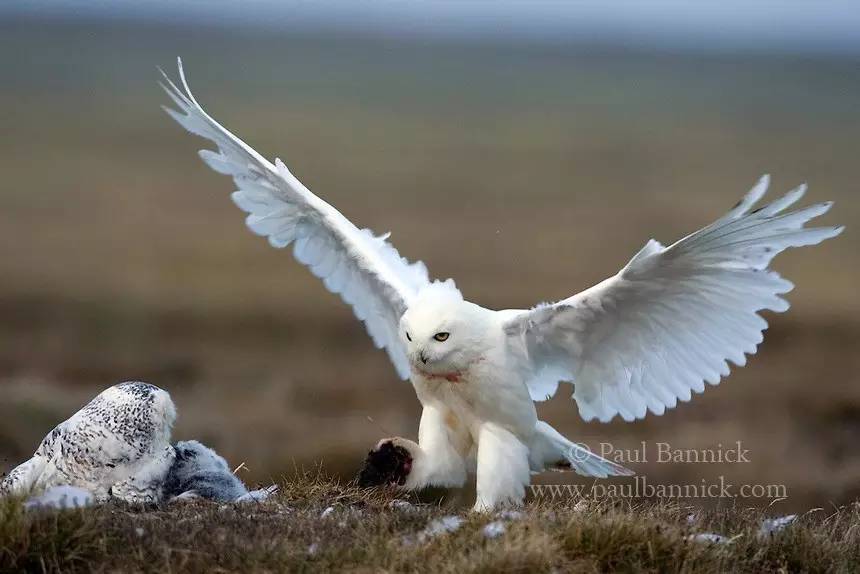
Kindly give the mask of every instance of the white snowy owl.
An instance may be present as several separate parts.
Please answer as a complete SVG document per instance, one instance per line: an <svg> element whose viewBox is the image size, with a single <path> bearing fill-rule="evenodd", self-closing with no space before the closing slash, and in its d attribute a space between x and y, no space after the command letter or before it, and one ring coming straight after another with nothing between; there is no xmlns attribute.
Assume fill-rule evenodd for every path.
<svg viewBox="0 0 860 574"><path fill-rule="evenodd" d="M729 361L741 367L756 350L767 324L759 314L760 310L785 311L789 305L782 297L793 285L768 268L771 259L789 247L812 245L840 234L842 227L804 228L805 223L831 208L828 202L786 212L805 192L803 185L760 209L752 209L767 189L766 176L723 217L667 247L651 239L617 274L575 296L528 310L490 310L465 300L451 280L431 283L425 265L404 260L386 238L356 227L331 205L309 191L278 158L272 164L210 117L191 95L179 61L182 91L165 75L164 87L180 110L164 109L188 131L213 141L218 151L202 150L199 155L214 171L231 176L238 188L231 197L248 215L246 224L278 249L293 244L293 255L353 308L377 346L385 349L401 379L410 379L423 408L417 442L401 438L384 439L370 455L362 477L365 483L390 482L407 489L462 485L470 473L476 473L477 510L521 502L531 473L550 467L567 467L587 476L630 474L625 469L574 445L537 417L534 402L553 396L560 380L574 383L573 397L584 420L608 421L617 415L628 421L661 414L729 374Z"/></svg>

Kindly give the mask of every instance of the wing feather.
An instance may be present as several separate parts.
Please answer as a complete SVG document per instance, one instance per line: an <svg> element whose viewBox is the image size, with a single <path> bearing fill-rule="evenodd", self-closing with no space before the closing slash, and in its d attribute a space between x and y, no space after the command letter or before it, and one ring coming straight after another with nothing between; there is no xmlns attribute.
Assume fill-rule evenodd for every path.
<svg viewBox="0 0 860 574"><path fill-rule="evenodd" d="M775 256L789 247L813 245L842 233L843 227L804 228L805 223L827 212L833 204L829 201L785 213L807 191L804 184L762 208L751 210L767 191L769 180L766 175L724 216L666 248L651 239L618 274L581 293L552 305L541 305L530 311L509 312L505 325L509 347L522 364L533 400L542 400L555 393L559 379L574 382L574 396L582 418L608 421L617 415L628 421L644 417L649 410L657 416L705 389L706 384L715 385L730 372L730 363L744 367L747 355L755 353L768 323L758 314L765 310L783 312L790 307L783 297L794 285L767 267Z"/></svg>
<svg viewBox="0 0 860 574"><path fill-rule="evenodd" d="M266 238L273 247L284 248L292 244L295 258L321 279L328 290L339 295L353 310L356 317L364 323L375 345L386 350L399 375L405 379L409 377L409 365L398 335L399 319L417 293L430 284L427 270L422 262L409 263L382 237L377 237L367 229L359 229L334 208L312 193L294 176L279 158L273 164L210 117L191 94L179 59L178 63L181 89L163 72L163 87L178 109L164 108L169 115L190 132L212 141L218 150L200 150L200 157L214 171L232 177L238 189L230 195L234 203L247 214L246 224L253 232Z"/></svg>

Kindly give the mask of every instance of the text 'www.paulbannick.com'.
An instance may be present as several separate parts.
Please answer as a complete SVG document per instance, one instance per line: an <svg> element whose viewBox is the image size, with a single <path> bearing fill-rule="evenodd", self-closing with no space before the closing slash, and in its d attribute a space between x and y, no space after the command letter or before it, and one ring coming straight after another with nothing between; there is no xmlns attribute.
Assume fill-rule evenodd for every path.
<svg viewBox="0 0 860 574"><path fill-rule="evenodd" d="M787 487L781 484L731 484L722 475L712 479L703 479L697 483L677 484L649 483L647 476L636 476L622 483L564 484L533 484L528 487L533 498L548 501L588 498L595 499L630 498L715 499L719 498L732 499L787 499Z"/></svg>

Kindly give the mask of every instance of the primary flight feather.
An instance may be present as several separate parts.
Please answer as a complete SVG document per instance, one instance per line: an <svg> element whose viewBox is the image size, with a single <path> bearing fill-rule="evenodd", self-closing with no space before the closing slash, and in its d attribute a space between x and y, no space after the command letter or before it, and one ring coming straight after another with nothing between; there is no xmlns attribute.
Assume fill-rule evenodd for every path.
<svg viewBox="0 0 860 574"><path fill-rule="evenodd" d="M552 397L561 381L571 381L581 417L607 422L617 415L629 421L651 414L659 415L729 374L729 362L743 367L746 354L754 354L767 325L759 311L785 311L789 305L781 296L793 287L767 265L786 248L815 244L839 234L843 227L803 227L810 220L830 210L830 202L786 212L806 192L803 185L764 207L753 209L769 185L765 175L727 215L667 247L651 239L616 275L566 300L525 310L489 310L464 300L452 281L431 281L423 262L409 263L386 239L354 225L333 207L309 191L278 158L272 164L210 117L191 94L179 61L181 89L165 75L163 87L180 109L164 109L186 129L215 143L218 151L202 150L199 155L214 170L232 177L238 189L231 198L247 214L246 224L278 249L293 244L294 256L353 308L377 346L385 349L400 377L410 379L423 406L418 443L403 438L383 439L371 453L361 479L366 483L390 482L408 489L462 485L470 473L477 473L477 510L522 501L530 473L550 468L571 469L588 476L624 475L631 472L574 444L537 418L534 401Z"/></svg>

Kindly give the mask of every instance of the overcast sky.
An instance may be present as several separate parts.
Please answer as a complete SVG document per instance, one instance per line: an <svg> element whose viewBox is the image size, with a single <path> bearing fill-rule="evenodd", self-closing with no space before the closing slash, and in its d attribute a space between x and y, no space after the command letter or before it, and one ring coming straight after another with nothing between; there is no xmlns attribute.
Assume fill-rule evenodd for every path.
<svg viewBox="0 0 860 574"><path fill-rule="evenodd" d="M757 50L800 53L833 52L860 54L860 0L723 0L718 2L699 0L619 0L590 2L533 0L529 1L497 0L51 0L0 0L0 18L16 14L144 19L179 23L248 26L262 25L287 29L336 29L360 33L420 37L503 38L537 42L597 42L623 45L690 50Z"/></svg>

